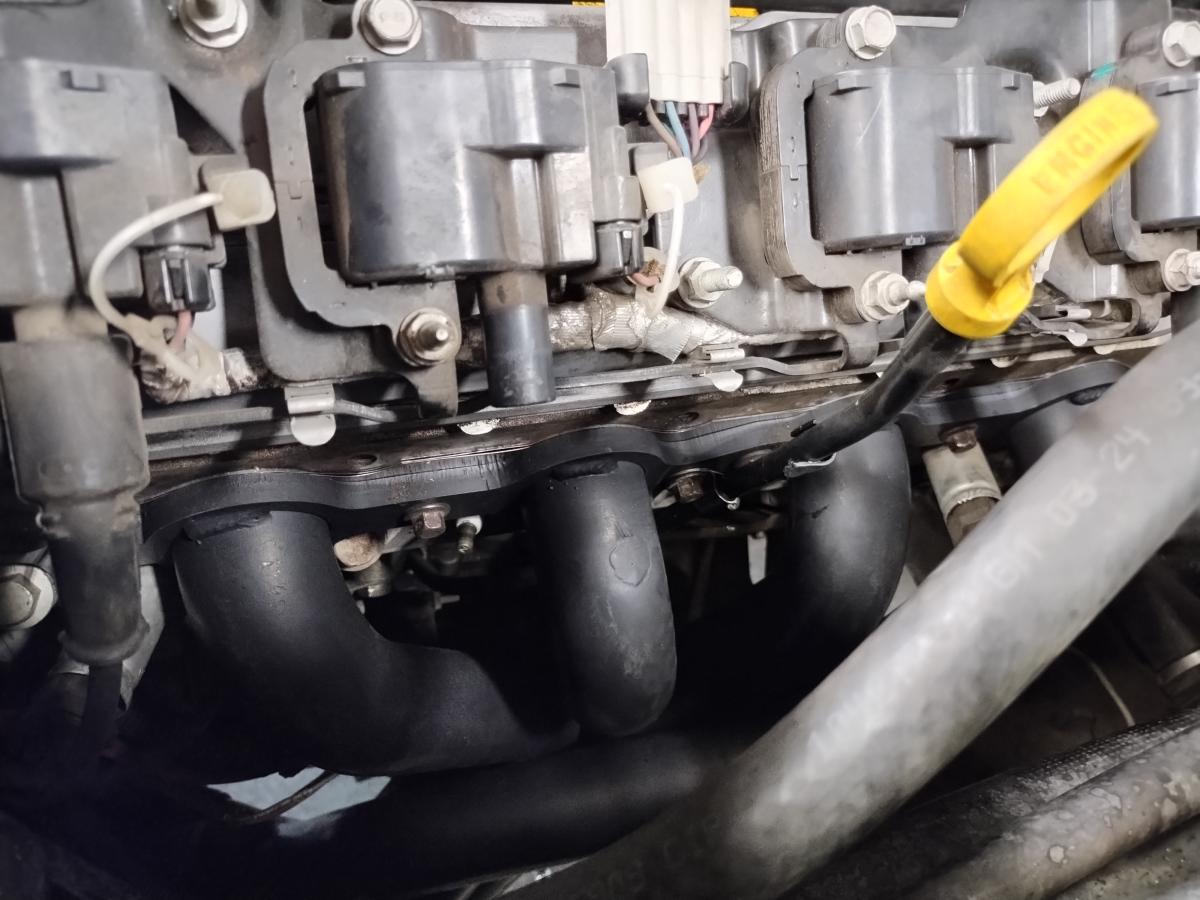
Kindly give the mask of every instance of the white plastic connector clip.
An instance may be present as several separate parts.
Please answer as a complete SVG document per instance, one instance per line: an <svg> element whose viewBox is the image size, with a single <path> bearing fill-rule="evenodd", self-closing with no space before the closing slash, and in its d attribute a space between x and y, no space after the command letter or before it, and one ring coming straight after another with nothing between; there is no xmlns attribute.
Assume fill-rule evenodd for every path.
<svg viewBox="0 0 1200 900"><path fill-rule="evenodd" d="M221 201L213 207L213 216L218 228L223 232L265 223L275 215L276 209L274 194L269 180L264 172L253 168L236 169L220 168L207 165L201 168L201 178L207 190L221 195Z"/></svg>
<svg viewBox="0 0 1200 900"><path fill-rule="evenodd" d="M692 162L686 158L680 157L642 169L637 176L640 183L648 214L659 214L672 211L676 201L672 187L685 204L697 198L699 193L698 185L695 179Z"/></svg>

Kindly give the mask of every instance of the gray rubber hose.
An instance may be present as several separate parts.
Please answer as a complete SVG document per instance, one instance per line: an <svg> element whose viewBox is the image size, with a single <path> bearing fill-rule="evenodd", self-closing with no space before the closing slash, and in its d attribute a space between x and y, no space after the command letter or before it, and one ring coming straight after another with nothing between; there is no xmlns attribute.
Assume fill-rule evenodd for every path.
<svg viewBox="0 0 1200 900"><path fill-rule="evenodd" d="M793 711L704 789L608 849L512 896L526 900L674 898L774 898L865 833L908 799L989 724L1077 635L1200 503L1200 329L1188 329L1145 359L1080 416L1075 427L1044 456L902 607Z"/></svg>
<svg viewBox="0 0 1200 900"><path fill-rule="evenodd" d="M1031 814L1070 791L1179 734L1200 727L1200 710L1189 709L1157 722L1147 723L1091 742L1025 770L997 775L896 815L864 841L785 894L785 900L892 900L973 855L1022 817Z"/></svg>
<svg viewBox="0 0 1200 900"><path fill-rule="evenodd" d="M1200 814L1200 726L1156 746L1070 791L1035 812L1016 821L975 856L910 894L910 900L934 900L951 897L961 900L1044 900L1147 842Z"/></svg>

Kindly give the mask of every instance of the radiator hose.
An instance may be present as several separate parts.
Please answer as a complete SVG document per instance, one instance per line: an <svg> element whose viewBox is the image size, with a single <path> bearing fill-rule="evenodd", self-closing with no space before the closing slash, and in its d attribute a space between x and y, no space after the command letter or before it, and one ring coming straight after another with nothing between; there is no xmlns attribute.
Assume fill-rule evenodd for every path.
<svg viewBox="0 0 1200 900"><path fill-rule="evenodd" d="M908 799L989 724L1079 633L1200 502L1200 332L1190 328L1146 358L1079 417L1075 427L1044 456L902 607L866 640L832 675L727 770L686 801L589 859L513 895L524 900L543 898L774 898L864 834Z"/></svg>

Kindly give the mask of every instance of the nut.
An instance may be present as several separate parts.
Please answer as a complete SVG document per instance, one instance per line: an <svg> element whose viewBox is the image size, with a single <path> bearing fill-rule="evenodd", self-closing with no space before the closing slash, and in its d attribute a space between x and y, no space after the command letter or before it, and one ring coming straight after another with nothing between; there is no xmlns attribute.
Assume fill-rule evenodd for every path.
<svg viewBox="0 0 1200 900"><path fill-rule="evenodd" d="M690 472L680 475L671 485L671 489L680 503L687 504L693 503L704 497L705 491L703 479L700 472Z"/></svg>
<svg viewBox="0 0 1200 900"><path fill-rule="evenodd" d="M1200 55L1200 21L1172 21L1163 31L1161 47L1164 57L1171 66L1182 67L1189 65Z"/></svg>
<svg viewBox="0 0 1200 900"><path fill-rule="evenodd" d="M884 271L877 271L868 276L854 299L855 311L862 322L880 322L885 321L904 311L912 301L924 294L924 284L918 281L910 282L901 274Z"/></svg>
<svg viewBox="0 0 1200 900"><path fill-rule="evenodd" d="M1200 252L1183 249L1178 249L1171 252L1167 258L1162 264L1161 270L1162 280L1165 287L1172 292L1181 292L1200 285Z"/></svg>
<svg viewBox="0 0 1200 900"><path fill-rule="evenodd" d="M431 540L441 536L446 530L446 516L450 509L446 504L430 503L417 508L409 512L408 519L413 528L416 538L420 540Z"/></svg>
<svg viewBox="0 0 1200 900"><path fill-rule="evenodd" d="M880 56L891 46L897 35L897 30L894 18L890 11L879 6L867 6L853 9L849 12L845 21L845 39L848 47L854 55L862 59L874 59Z"/></svg>
<svg viewBox="0 0 1200 900"><path fill-rule="evenodd" d="M361 0L357 12L359 27L364 39L382 53L395 54L406 52L419 41L421 32L421 17L411 0Z"/></svg>
<svg viewBox="0 0 1200 900"><path fill-rule="evenodd" d="M428 366L453 360L457 354L461 344L461 333L458 325L450 316L438 309L426 308L416 311L408 316L402 324L397 334L396 345L401 357L412 366Z"/></svg>
<svg viewBox="0 0 1200 900"><path fill-rule="evenodd" d="M977 433L974 427L969 426L954 429L941 435L943 444L956 453L961 453L972 449L978 445Z"/></svg>
<svg viewBox="0 0 1200 900"><path fill-rule="evenodd" d="M680 299L689 306L695 308L706 308L718 300L726 292L740 287L744 277L741 269L731 266L722 266L710 259L703 257L696 257L686 261L680 268L679 295Z"/></svg>
<svg viewBox="0 0 1200 900"><path fill-rule="evenodd" d="M185 32L193 41L209 48L220 49L230 47L241 40L248 28L248 11L244 0L183 0L179 10L179 20Z"/></svg>

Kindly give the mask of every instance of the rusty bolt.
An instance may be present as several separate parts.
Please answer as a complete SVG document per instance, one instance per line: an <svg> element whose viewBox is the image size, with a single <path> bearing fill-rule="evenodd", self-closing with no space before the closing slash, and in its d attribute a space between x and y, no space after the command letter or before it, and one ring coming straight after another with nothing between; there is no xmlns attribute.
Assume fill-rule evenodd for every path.
<svg viewBox="0 0 1200 900"><path fill-rule="evenodd" d="M670 487L680 503L687 504L693 503L704 497L705 489L702 476L697 472L691 472L678 476Z"/></svg>
<svg viewBox="0 0 1200 900"><path fill-rule="evenodd" d="M950 431L942 435L942 442L955 453L961 453L973 449L978 443L977 434L974 427L962 427Z"/></svg>
<svg viewBox="0 0 1200 900"><path fill-rule="evenodd" d="M446 530L446 515L450 509L444 504L430 503L409 511L408 519L414 530L415 537L420 540L431 540L441 536Z"/></svg>
<svg viewBox="0 0 1200 900"><path fill-rule="evenodd" d="M477 523L474 519L464 519L458 521L457 528L457 552L462 556L470 555L474 549L475 538L479 530Z"/></svg>
<svg viewBox="0 0 1200 900"><path fill-rule="evenodd" d="M334 544L334 554L344 571L355 572L365 570L381 558L383 550L383 543L379 535L368 533L363 533L340 540Z"/></svg>

